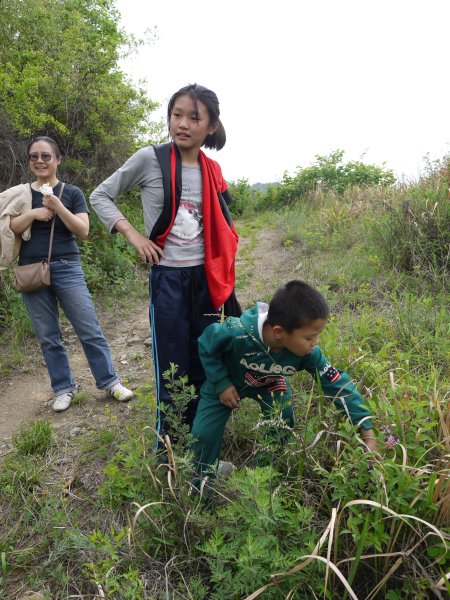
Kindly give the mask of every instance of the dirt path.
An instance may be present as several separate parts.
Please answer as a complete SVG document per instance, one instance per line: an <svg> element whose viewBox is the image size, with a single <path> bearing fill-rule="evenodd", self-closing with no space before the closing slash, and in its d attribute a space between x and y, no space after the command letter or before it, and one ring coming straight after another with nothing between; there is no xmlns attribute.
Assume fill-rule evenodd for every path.
<svg viewBox="0 0 450 600"><path fill-rule="evenodd" d="M69 354L73 373L82 394L82 401L62 413L55 413L52 409L53 399L48 376L37 343L33 342L30 348L28 361L23 368L0 382L0 457L11 450L11 438L19 429L22 422L37 419L44 419L51 422L55 430L67 435L76 435L98 426L106 420L105 407L118 416L126 416L130 404L122 404L106 398L104 392L97 390L81 347L71 327L68 323L63 326L63 335ZM143 300L107 311L98 310L99 320L110 345L116 370L130 388L135 389L152 381L153 371L150 362L151 349L149 343L150 330L148 318L148 300ZM293 247L285 248L280 243L280 231L266 230L257 232L255 240L242 240L237 262L237 270L244 283L237 295L244 309L257 300L265 297L282 282L297 277L298 249ZM244 250L249 243L253 246L250 252Z"/></svg>
<svg viewBox="0 0 450 600"><path fill-rule="evenodd" d="M62 325L64 341L69 354L73 374L78 385L81 401L62 413L55 413L52 409L53 398L48 374L36 341L31 343L27 361L23 368L0 382L0 456L8 452L11 446L11 438L19 429L22 422L37 419L44 419L51 422L55 430L65 429L71 435L86 429L90 429L93 423L97 427L104 419L105 408L108 406L113 413L122 414L127 412L129 404L122 404L106 397L105 393L97 389L80 344L70 325ZM110 345L115 367L120 376L132 389L149 382L152 374L149 365L151 349L149 345L150 328L148 317L148 303L144 299L131 306L119 307L114 311L107 311L98 310L99 321Z"/></svg>

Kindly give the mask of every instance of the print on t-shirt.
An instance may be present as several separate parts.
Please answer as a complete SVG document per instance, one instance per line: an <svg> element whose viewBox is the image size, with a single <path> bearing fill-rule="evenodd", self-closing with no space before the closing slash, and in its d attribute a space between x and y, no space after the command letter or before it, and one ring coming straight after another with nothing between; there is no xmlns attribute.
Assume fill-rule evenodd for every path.
<svg viewBox="0 0 450 600"><path fill-rule="evenodd" d="M181 200L175 221L170 234L181 240L191 241L200 235L203 230L203 220L202 215L197 205L191 202Z"/></svg>
<svg viewBox="0 0 450 600"><path fill-rule="evenodd" d="M171 231L167 237L164 249L165 257L161 261L163 265L178 267L202 265L204 261L204 248L202 200L202 176L200 167L182 165L182 187L179 207Z"/></svg>

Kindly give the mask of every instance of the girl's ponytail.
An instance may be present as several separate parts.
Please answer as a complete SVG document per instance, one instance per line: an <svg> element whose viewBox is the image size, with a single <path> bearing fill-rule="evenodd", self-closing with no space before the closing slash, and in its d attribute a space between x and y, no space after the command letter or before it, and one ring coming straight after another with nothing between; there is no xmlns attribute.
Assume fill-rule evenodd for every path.
<svg viewBox="0 0 450 600"><path fill-rule="evenodd" d="M204 147L211 149L219 150L223 148L226 142L226 133L223 125L220 119L218 119L216 131L212 134L207 135L203 143Z"/></svg>

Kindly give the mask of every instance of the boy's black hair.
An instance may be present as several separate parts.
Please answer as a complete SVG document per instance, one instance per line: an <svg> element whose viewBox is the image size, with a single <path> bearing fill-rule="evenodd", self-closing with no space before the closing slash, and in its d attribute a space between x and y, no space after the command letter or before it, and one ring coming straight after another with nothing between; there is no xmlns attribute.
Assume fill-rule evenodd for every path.
<svg viewBox="0 0 450 600"><path fill-rule="evenodd" d="M267 322L272 326L279 325L289 333L318 319L327 320L330 313L328 303L322 294L314 288L305 282L300 280L292 280L277 289L269 305Z"/></svg>
<svg viewBox="0 0 450 600"><path fill-rule="evenodd" d="M207 135L202 145L207 148L219 150L224 147L226 140L226 135L224 127L219 117L220 113L219 102L217 95L211 90L201 85L195 83L186 85L175 93L173 95L169 101L167 113L167 122L170 132L170 120L175 102L180 96L189 95L193 101L195 109L198 115L197 101L201 101L207 108L209 116L209 126L217 126L216 132Z"/></svg>

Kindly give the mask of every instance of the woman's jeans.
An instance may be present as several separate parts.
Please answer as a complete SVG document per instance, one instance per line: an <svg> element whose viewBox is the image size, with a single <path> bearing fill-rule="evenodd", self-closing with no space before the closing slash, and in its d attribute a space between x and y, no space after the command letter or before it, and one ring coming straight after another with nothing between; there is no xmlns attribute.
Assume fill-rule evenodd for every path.
<svg viewBox="0 0 450 600"><path fill-rule="evenodd" d="M50 262L51 286L22 295L40 345L49 374L53 391L57 395L73 391L76 385L71 372L67 352L62 342L58 312L58 303L72 325L81 343L97 386L100 389L108 388L119 381L113 366L109 346L101 330L79 261L61 259Z"/></svg>

